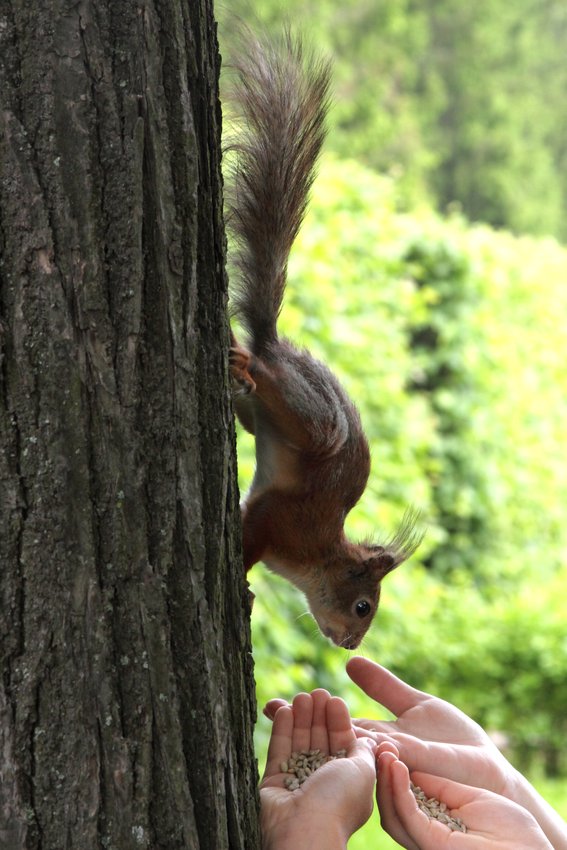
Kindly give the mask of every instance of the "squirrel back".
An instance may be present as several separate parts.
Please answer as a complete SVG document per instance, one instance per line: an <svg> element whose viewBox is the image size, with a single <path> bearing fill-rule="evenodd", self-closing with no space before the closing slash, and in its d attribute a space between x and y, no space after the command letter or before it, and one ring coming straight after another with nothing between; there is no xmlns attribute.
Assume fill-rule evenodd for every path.
<svg viewBox="0 0 567 850"><path fill-rule="evenodd" d="M235 75L231 100L237 106L241 120L237 139L229 147L235 156L227 208L227 223L235 239L236 249L233 260L238 280L232 295L233 311L248 332L248 346L255 355L266 354L272 342L277 341L277 323L285 288L289 254L302 222L314 176L314 168L326 134L325 121L329 100L330 64L306 52L300 38L291 36L287 30L280 42L261 42L246 29L238 57L231 62Z"/></svg>

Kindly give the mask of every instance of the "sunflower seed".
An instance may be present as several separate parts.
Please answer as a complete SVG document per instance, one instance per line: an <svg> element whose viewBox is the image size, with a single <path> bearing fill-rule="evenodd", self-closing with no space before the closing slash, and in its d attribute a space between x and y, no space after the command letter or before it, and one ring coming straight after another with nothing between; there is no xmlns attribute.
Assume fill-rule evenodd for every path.
<svg viewBox="0 0 567 850"><path fill-rule="evenodd" d="M341 758L346 757L346 749L341 749L334 755L324 755L319 748L307 751L293 752L287 761L282 761L280 765L281 772L289 774L284 779L284 786L291 791L297 790L309 777L316 770L325 764L337 758Z"/></svg>
<svg viewBox="0 0 567 850"><path fill-rule="evenodd" d="M420 787L410 783L411 789L415 797L419 809L433 819L436 819L447 826L452 831L467 832L466 827L461 818L451 816L447 811L447 805L432 797L427 797Z"/></svg>

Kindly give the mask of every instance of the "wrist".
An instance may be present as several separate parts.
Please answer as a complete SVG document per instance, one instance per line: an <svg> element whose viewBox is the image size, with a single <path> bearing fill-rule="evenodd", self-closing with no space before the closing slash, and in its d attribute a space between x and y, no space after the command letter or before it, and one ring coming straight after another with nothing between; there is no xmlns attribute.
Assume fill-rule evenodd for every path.
<svg viewBox="0 0 567 850"><path fill-rule="evenodd" d="M524 776L514 768L510 777L504 795L531 813L536 820L555 850L567 850L567 825L554 808L544 799Z"/></svg>
<svg viewBox="0 0 567 850"><path fill-rule="evenodd" d="M300 848L309 848L309 850L346 850L349 836L346 834L344 826L341 822L331 818L321 819L313 818L306 824L302 818L296 822L290 820L283 823L262 834L262 850L300 850Z"/></svg>

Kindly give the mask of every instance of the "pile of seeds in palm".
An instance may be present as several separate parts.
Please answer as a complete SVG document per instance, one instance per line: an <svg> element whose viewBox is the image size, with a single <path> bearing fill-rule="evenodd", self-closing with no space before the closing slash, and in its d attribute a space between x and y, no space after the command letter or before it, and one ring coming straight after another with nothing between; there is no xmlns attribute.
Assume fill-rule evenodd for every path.
<svg viewBox="0 0 567 850"><path fill-rule="evenodd" d="M438 820L448 826L450 830L455 831L466 832L467 830L465 825L460 817L452 817L447 811L447 805L432 797L427 797L425 793L420 787L410 783L411 789L414 794L419 809L431 818Z"/></svg>
<svg viewBox="0 0 567 850"><path fill-rule="evenodd" d="M285 787L291 791L297 790L309 777L316 770L325 764L337 758L342 758L346 756L346 749L339 750L335 755L324 755L319 748L307 751L293 752L288 760L281 762L280 767L281 772L287 775L284 780ZM452 816L448 813L446 804L433 797L427 797L424 791L419 787L410 782L410 786L419 808L429 817L447 825L450 830L466 833L467 829L461 818Z"/></svg>
<svg viewBox="0 0 567 850"><path fill-rule="evenodd" d="M308 778L316 770L325 764L337 758L342 758L346 756L346 749L341 749L334 755L324 755L319 748L307 751L293 752L287 761L283 761L280 765L280 769L282 773L288 774L283 781L286 788L291 791L297 790Z"/></svg>

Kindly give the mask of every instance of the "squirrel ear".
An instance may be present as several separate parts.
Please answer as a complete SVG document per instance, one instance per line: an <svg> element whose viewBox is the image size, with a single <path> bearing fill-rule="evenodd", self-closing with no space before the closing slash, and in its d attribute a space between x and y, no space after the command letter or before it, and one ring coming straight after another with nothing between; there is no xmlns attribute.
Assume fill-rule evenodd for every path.
<svg viewBox="0 0 567 850"><path fill-rule="evenodd" d="M396 567L401 561L397 559L394 554L386 549L382 546L372 546L373 554L365 563L382 578Z"/></svg>

